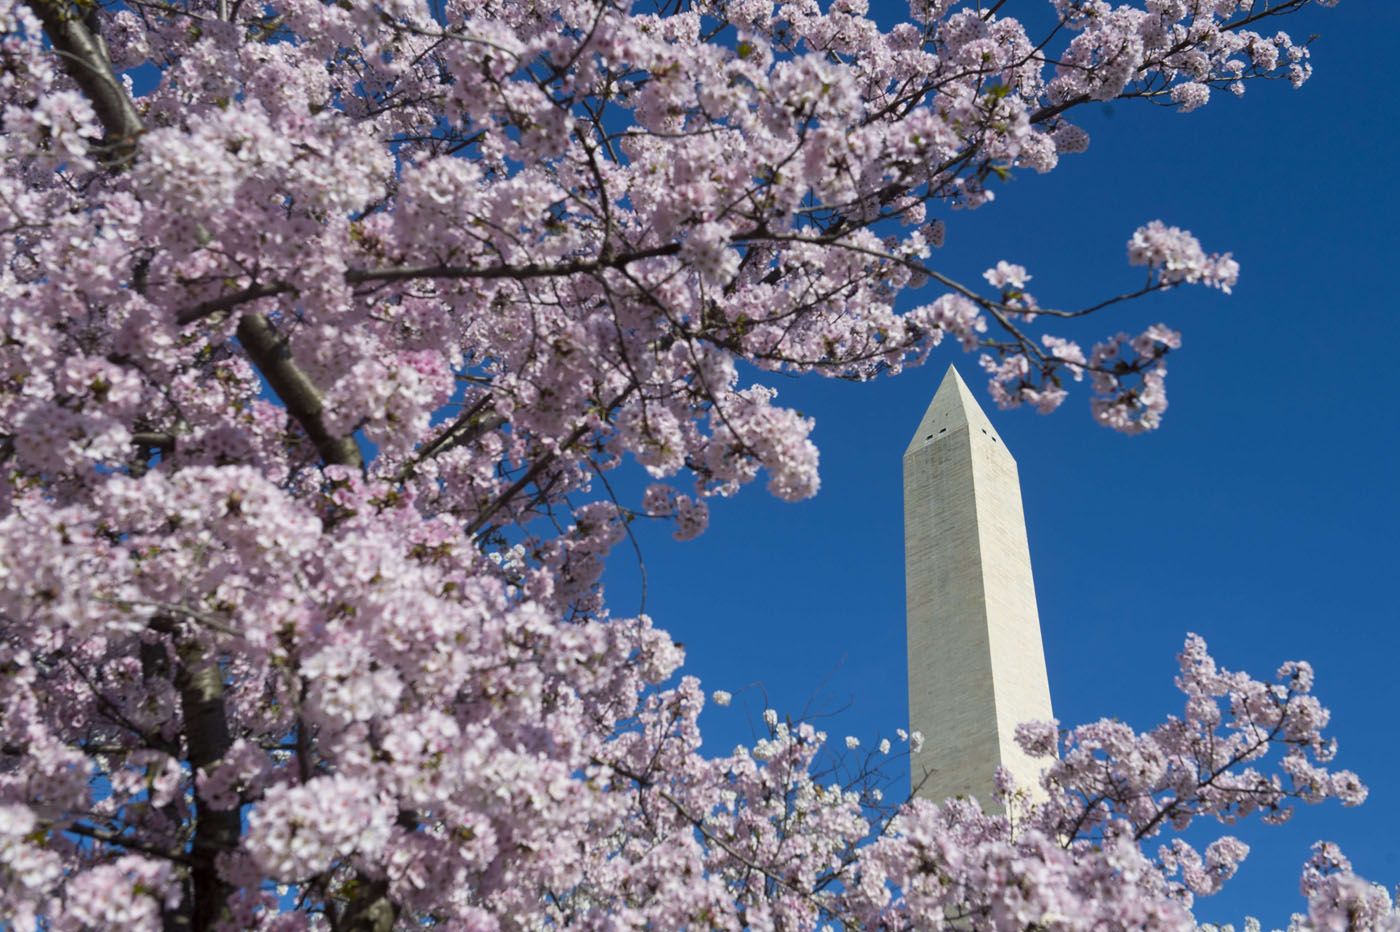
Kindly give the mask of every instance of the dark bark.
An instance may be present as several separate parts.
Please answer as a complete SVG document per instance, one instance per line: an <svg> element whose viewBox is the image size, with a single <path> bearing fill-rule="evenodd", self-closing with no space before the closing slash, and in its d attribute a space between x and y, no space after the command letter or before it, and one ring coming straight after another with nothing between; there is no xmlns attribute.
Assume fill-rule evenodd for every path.
<svg viewBox="0 0 1400 932"><path fill-rule="evenodd" d="M198 640L192 640L179 647L180 674L178 680L189 762L193 772L213 766L223 758L231 744L224 698L223 671L214 652ZM192 846L190 927L196 932L205 932L227 916L227 899L233 889L218 876L215 860L218 854L237 848L240 832L239 808L220 810L212 808L196 790L196 820Z"/></svg>
<svg viewBox="0 0 1400 932"><path fill-rule="evenodd" d="M349 904L338 925L341 932L391 932L397 918L397 909L388 895L388 883L382 880L371 880L359 875L360 889Z"/></svg>
<svg viewBox="0 0 1400 932"><path fill-rule="evenodd" d="M95 27L95 19L84 20L75 6L63 0L27 0L27 4L39 19L66 72L77 84L92 104L106 132L97 153L103 163L114 168L124 167L134 155L139 137L145 130L143 120L125 89L115 75L102 40Z"/></svg>
<svg viewBox="0 0 1400 932"><path fill-rule="evenodd" d="M354 436L334 436L325 428L322 396L310 379L295 363L285 340L279 336L267 318L260 314L248 314L241 319L237 331L238 339L251 359L312 441L325 465L336 464L361 468L364 464Z"/></svg>

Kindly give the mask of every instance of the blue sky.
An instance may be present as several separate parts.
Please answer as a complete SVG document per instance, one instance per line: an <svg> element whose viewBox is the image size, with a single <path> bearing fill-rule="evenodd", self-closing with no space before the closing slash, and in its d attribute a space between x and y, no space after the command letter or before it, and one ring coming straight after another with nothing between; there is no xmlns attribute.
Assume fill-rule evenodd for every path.
<svg viewBox="0 0 1400 932"><path fill-rule="evenodd" d="M1335 840L1367 877L1391 885L1400 880L1400 770L1395 743L1400 610L1397 606L1397 356L1400 334L1392 275L1400 252L1395 166L1397 91L1383 70L1400 29L1400 4L1345 1L1333 10L1309 10L1285 23L1297 40L1313 33L1314 78L1298 92L1283 84L1253 84L1242 101L1221 95L1192 115L1123 102L1082 114L1093 145L1048 176L1019 175L983 210L948 216L948 246L934 257L941 270L970 282L1001 258L1027 265L1031 289L1046 306L1073 306L1138 285L1142 271L1126 266L1125 242L1135 227L1156 218L1195 232L1208 251L1233 251L1243 270L1234 296L1192 288L1128 305L1068 331L1085 341L1162 320L1184 332L1184 347L1170 359L1170 408L1161 431L1129 439L1094 425L1081 388L1056 415L994 411L973 358L945 347L922 369L861 386L815 379L777 380L781 399L816 419L824 485L816 499L794 505L774 501L757 486L713 507L712 528L698 541L678 545L660 528L638 528L649 578L647 611L688 648L687 672L739 695L731 709L709 708L701 719L715 754L749 738L765 702L794 716L810 704L837 712L822 727L871 742L907 724L900 458L948 363L957 363L1018 461L1055 711L1066 725L1113 715L1143 729L1181 708L1173 658L1189 631L1204 636L1221 665L1268 677L1285 659L1311 660L1342 751L1336 765L1356 770L1372 790L1362 808L1303 807L1287 827L1235 829L1255 849L1225 893L1196 904L1202 919L1237 922L1249 913L1278 928L1301 903L1296 878L1313 839ZM625 545L614 554L608 589L614 613L635 612L639 592L633 560Z"/></svg>

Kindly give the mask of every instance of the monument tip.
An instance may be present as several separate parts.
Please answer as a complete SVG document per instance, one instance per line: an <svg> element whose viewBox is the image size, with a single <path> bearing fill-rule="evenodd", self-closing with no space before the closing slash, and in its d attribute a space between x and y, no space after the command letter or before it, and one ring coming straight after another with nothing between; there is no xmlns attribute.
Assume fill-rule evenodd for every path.
<svg viewBox="0 0 1400 932"><path fill-rule="evenodd" d="M940 438L961 428L974 429L987 435L998 443L1002 443L999 436L954 364L950 364L939 387L924 414L907 448L906 453L926 443L935 442Z"/></svg>

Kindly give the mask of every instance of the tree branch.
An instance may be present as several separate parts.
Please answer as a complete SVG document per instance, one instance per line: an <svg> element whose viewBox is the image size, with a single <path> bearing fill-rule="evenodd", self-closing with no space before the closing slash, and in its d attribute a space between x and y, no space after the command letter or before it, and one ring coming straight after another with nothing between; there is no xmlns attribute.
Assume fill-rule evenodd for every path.
<svg viewBox="0 0 1400 932"><path fill-rule="evenodd" d="M388 895L388 882L382 879L376 880L359 875L358 879L364 882L347 907L339 925L343 932L391 932L397 919L398 910Z"/></svg>
<svg viewBox="0 0 1400 932"><path fill-rule="evenodd" d="M568 451L591 427L586 421L574 429L559 445L557 452L545 452L508 488L484 507L478 515L463 530L464 536L469 537L484 527L494 514L507 504L554 461L560 453ZM633 382L620 395L608 404L605 410L610 412L625 400L638 386Z"/></svg>
<svg viewBox="0 0 1400 932"><path fill-rule="evenodd" d="M489 431L497 429L507 423L507 419L499 414L482 416L492 398L488 392L467 408L449 428L432 441L420 447L413 459L403 467L395 478L395 483L402 483L411 477L422 463L456 447L469 443Z"/></svg>
<svg viewBox="0 0 1400 932"><path fill-rule="evenodd" d="M117 79L100 37L84 23L77 8L62 0L26 0L27 4L43 24L44 30L64 67L90 101L105 131L99 155L102 162L113 169L123 167L134 155L138 138L145 130L143 120L121 82Z"/></svg>
<svg viewBox="0 0 1400 932"><path fill-rule="evenodd" d="M362 468L363 460L353 435L333 436L325 426L323 400L320 392L305 373L294 361L284 338L280 337L266 317L260 314L248 314L241 319L237 331L238 338L247 353L277 395L310 438L324 463Z"/></svg>
<svg viewBox="0 0 1400 932"><path fill-rule="evenodd" d="M181 668L178 680L184 728L188 744L188 761L193 772L213 766L225 756L231 744L224 698L223 670L216 655L200 641L193 639L180 646L178 651ZM197 789L195 831L190 853L193 894L192 920L194 932L203 932L230 918L226 902L233 889L219 876L215 861L218 854L237 847L241 827L238 807L223 810L211 808Z"/></svg>
<svg viewBox="0 0 1400 932"><path fill-rule="evenodd" d="M346 271L345 280L352 284L381 281L387 282L426 278L461 279L494 279L501 278L526 279L540 277L553 277L598 271L607 268L615 268L646 259L677 254L681 248L677 242L659 245L615 255L603 254L596 257L551 265L532 263L483 267L440 265L369 269L351 269Z"/></svg>
<svg viewBox="0 0 1400 932"><path fill-rule="evenodd" d="M564 277L622 267L645 259L678 254L680 247L678 243L669 243L615 255L606 253L596 257L548 265L533 263L477 267L442 264L376 268L350 268L343 275L348 284L384 283L422 279L477 280L512 279L521 281L535 278ZM248 287L198 304L179 312L176 316L177 325L185 326L217 312L229 310L248 302L294 291L293 286L286 282L277 281Z"/></svg>
<svg viewBox="0 0 1400 932"><path fill-rule="evenodd" d="M41 22L64 67L88 98L105 130L102 155L106 165L120 167L135 155L138 138L145 130L141 116L113 70L101 40L79 17L78 10L62 0L25 0ZM242 317L237 334L248 355L313 442L324 463L362 467L362 459L353 436L334 437L324 428L322 396L304 372L299 368L264 315L252 314ZM236 293L207 301L176 316L182 326L221 310L228 310L240 304L292 290L289 284L277 282L252 286Z"/></svg>
<svg viewBox="0 0 1400 932"><path fill-rule="evenodd" d="M110 831L85 825L81 823L72 823L67 825L60 826L59 830L95 840L107 844L118 846L181 864L190 864L192 860L178 851L164 850L154 845Z"/></svg>
<svg viewBox="0 0 1400 932"><path fill-rule="evenodd" d="M165 432L145 432L137 431L131 435L132 443L144 449L149 448L159 449L162 453L168 453L173 451L175 447L175 438L173 434Z"/></svg>
<svg viewBox="0 0 1400 932"><path fill-rule="evenodd" d="M293 291L292 286L282 281L258 285L252 285L247 288L203 302L179 312L176 316L177 325L184 326L220 311L229 310L243 303Z"/></svg>

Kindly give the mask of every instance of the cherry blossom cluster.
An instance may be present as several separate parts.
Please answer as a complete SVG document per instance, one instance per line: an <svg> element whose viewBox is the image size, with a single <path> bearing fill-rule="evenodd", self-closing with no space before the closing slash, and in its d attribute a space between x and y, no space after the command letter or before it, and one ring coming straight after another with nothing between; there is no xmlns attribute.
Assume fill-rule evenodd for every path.
<svg viewBox="0 0 1400 932"><path fill-rule="evenodd" d="M1188 232L1175 227L1167 227L1160 221L1154 221L1136 230L1129 242L1128 255L1131 264L1148 266L1159 285L1164 286L1180 282L1200 283L1218 288L1227 293L1237 281L1239 266L1228 253L1224 255L1205 255L1197 239Z"/></svg>
<svg viewBox="0 0 1400 932"><path fill-rule="evenodd" d="M1234 836L1220 836L1199 852L1177 836L1148 854L1149 840L1207 817L1229 826L1253 814L1275 822L1288 818L1291 802L1336 798L1346 805L1360 804L1366 792L1352 773L1326 769L1336 747L1321 732L1328 718L1311 693L1311 670L1301 662L1282 666L1273 684L1217 668L1200 639L1192 636L1180 656L1178 684L1186 700L1182 714L1141 735L1111 719L1059 733L1054 722L1028 723L1017 731L1026 752L1049 762L1037 793L1013 785L1004 771L997 780L1001 815L987 815L973 800L950 800L937 807L918 801L901 809L880 838L861 853L843 904L867 926L913 928L931 914L979 929L1197 928L1189 913L1194 896L1218 892L1249 851ZM1400 921L1385 890L1355 877L1335 846L1319 843L1304 873L1303 891L1309 898L1309 917L1296 920L1299 929L1391 929ZM1275 753L1279 774L1258 769Z"/></svg>
<svg viewBox="0 0 1400 932"><path fill-rule="evenodd" d="M1272 684L1217 668L1199 638L1191 637L1180 656L1183 713L1143 734L1110 719L1061 733L1053 722L1027 724L1018 735L1025 750L1049 762L1038 791L1015 786L1004 772L998 776L998 810L989 814L973 799L917 800L880 811L879 796L862 790L863 771L841 779L830 766L826 735L768 709L762 714L767 736L722 758L704 761L693 755L701 697L691 680L645 703L634 732L602 750L597 773L618 792L635 794L634 816L604 851L599 870L620 878L616 884L586 883L587 895L555 900L554 922L587 925L601 920L682 925L701 917L718 927L815 928L828 924L901 930L927 927L931 917L974 929L1197 929L1190 912L1194 896L1217 893L1249 851L1231 835L1220 836L1199 852L1179 837L1155 843L1204 817L1229 826L1252 814L1274 821L1287 817L1287 803L1331 798L1357 805L1366 794L1352 773L1326 769L1335 747L1321 733L1327 718L1311 694L1311 674L1305 664L1285 664ZM1390 929L1399 920L1385 891L1354 877L1334 847L1320 844L1303 877L1311 918L1300 918L1298 929ZM638 886L636 868L655 859L680 876L687 892L671 895L655 875ZM1306 781L1297 779L1299 760L1309 761ZM715 702L727 706L733 697L719 691ZM847 753L859 748L858 738L847 737ZM883 741L872 754L885 755L892 749Z"/></svg>
<svg viewBox="0 0 1400 932"><path fill-rule="evenodd" d="M684 651L648 617L615 617L599 580L635 520L670 521L681 540L704 532L712 500L764 477L772 495L800 500L820 487L813 426L766 382L802 372L860 380L918 365L946 339L982 357L997 401L1052 410L1087 376L1097 419L1129 433L1156 427L1166 406L1164 358L1181 337L1161 324L1081 345L1040 327L1188 283L1229 290L1239 268L1175 227L1147 223L1128 245L1146 285L1084 309L1062 309L1025 291L1032 275L1014 257L997 260L980 283L955 282L933 261L957 210L990 206L1017 171L1047 172L1090 145L1076 112L1089 101L1145 98L1190 111L1257 78L1307 79L1307 46L1260 30L1308 0L1264 6L1238 0L1053 0L1054 26L1038 36L994 5L916 0L907 21L882 27L862 0L711 0L652 11L602 0L394 2L0 0L0 924L19 929L464 929L857 928L1188 928L1190 896L1219 888L1245 853L1227 837L1198 852L1175 839L1146 842L1201 816L1284 818L1292 801L1361 800L1357 778L1332 769L1306 666L1269 685L1215 670L1197 641L1183 655L1186 714L1143 736L1106 722L1065 733L1030 727L1026 746L1050 760L1043 799L1004 782L1000 816L967 801L902 803L878 774L896 746L853 736L834 748L812 727L765 714L763 738L722 757L701 748L699 681L676 676ZM1392 928L1393 908L1327 847L1305 876L1310 928ZM614 470L648 475L637 501L615 495Z"/></svg>

